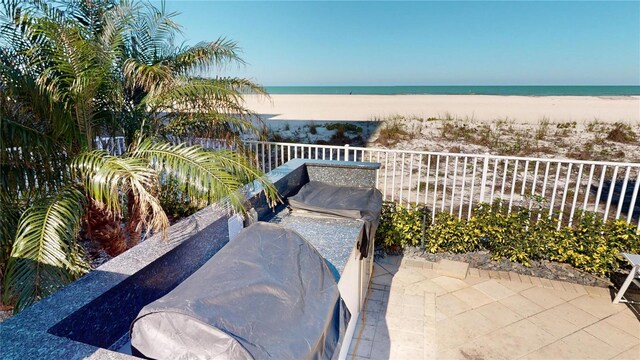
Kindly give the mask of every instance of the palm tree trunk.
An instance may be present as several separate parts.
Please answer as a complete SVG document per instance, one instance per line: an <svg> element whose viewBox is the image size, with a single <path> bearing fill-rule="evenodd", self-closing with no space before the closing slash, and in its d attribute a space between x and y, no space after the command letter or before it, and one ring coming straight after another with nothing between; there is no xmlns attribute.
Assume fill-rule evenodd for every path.
<svg viewBox="0 0 640 360"><path fill-rule="evenodd" d="M109 211L94 200L90 200L85 217L85 221L86 229L90 239L98 243L103 250L109 255L113 257L118 255L127 250L126 237L121 225L122 223L120 216Z"/></svg>
<svg viewBox="0 0 640 360"><path fill-rule="evenodd" d="M129 248L130 248L136 245L140 242L142 230L141 225L142 220L139 205L136 201L135 197L132 191L130 189L127 193L127 220L126 229L129 239L128 244Z"/></svg>

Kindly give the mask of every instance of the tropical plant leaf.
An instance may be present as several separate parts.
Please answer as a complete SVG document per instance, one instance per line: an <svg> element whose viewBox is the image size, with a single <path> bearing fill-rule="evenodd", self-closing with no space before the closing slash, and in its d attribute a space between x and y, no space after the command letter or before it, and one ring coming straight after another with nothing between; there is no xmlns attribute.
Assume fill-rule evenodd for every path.
<svg viewBox="0 0 640 360"><path fill-rule="evenodd" d="M21 213L25 208L18 198L17 194L6 192L4 188L0 188L0 283L4 282L3 281L6 269L15 237Z"/></svg>
<svg viewBox="0 0 640 360"><path fill-rule="evenodd" d="M4 283L6 301L8 296L16 296L15 311L20 311L35 302L53 292L65 284L73 280L82 271L81 260L78 256L78 248L76 240L84 207L84 195L76 187L68 187L54 196L45 198L28 208L21 216Z"/></svg>
<svg viewBox="0 0 640 360"><path fill-rule="evenodd" d="M3 117L0 121L0 184L5 192L14 194L26 200L46 191L55 191L64 185L67 179L66 172L67 154L64 147L55 139L43 132ZM2 111L2 100L0 100L0 112L4 115Z"/></svg>
<svg viewBox="0 0 640 360"><path fill-rule="evenodd" d="M271 202L279 198L275 189L261 172L251 165L239 139L240 134L260 132L252 121L255 114L244 106L242 94L267 94L262 87L246 79L217 77L208 79L193 76L211 76L207 72L231 64L244 65L237 43L223 38L193 46L175 46L174 41L181 28L174 20L176 15L149 2L127 1L74 1L0 0L0 198L0 247L0 269L6 297L16 296L19 310L87 270L82 250L76 239L86 201L116 218L131 220L126 231L165 231L169 222L156 196L162 175L179 179L182 194L187 200L230 201L237 210L242 210L242 188L249 182L263 186ZM223 140L237 151L208 151L201 148L155 142L161 136L174 139L197 133ZM124 135L132 150L120 157L92 150L96 137Z"/></svg>
<svg viewBox="0 0 640 360"><path fill-rule="evenodd" d="M122 157L113 156L101 151L93 151L79 155L72 163L72 169L82 181L88 196L99 203L104 205L110 211L114 213L122 213L120 196L131 191L142 221L139 226L143 226L152 231L165 231L170 224L157 198L149 191L158 185L158 178L156 170L148 166L148 162L144 159L133 157Z"/></svg>
<svg viewBox="0 0 640 360"><path fill-rule="evenodd" d="M220 38L212 42L201 42L192 47L187 47L177 50L176 54L169 59L172 66L173 71L178 74L187 76L205 73L213 67L221 67L230 63L236 63L243 66L244 62L239 55L239 48L237 42L224 38Z"/></svg>
<svg viewBox="0 0 640 360"><path fill-rule="evenodd" d="M164 171L174 177L183 186L182 190L194 198L205 199L210 202L225 200L237 211L243 212L243 194L239 191L246 184L256 180L264 189L271 204L275 204L279 199L276 189L260 171L251 165L243 155L229 150L222 150L208 151L199 146L173 145L169 143L156 143L148 139L141 142L131 153L132 157L143 158L147 160L151 166L159 171Z"/></svg>

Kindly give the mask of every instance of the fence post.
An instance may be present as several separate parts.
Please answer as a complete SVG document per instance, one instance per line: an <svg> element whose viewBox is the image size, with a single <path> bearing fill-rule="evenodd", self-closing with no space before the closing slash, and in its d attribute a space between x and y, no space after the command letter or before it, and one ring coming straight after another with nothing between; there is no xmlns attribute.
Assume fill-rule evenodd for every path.
<svg viewBox="0 0 640 360"><path fill-rule="evenodd" d="M484 156L481 184L480 192L480 196L479 203L483 203L484 201L485 193L485 189L487 177L487 173L489 164L489 153L485 153Z"/></svg>
<svg viewBox="0 0 640 360"><path fill-rule="evenodd" d="M344 151L344 161L349 161L349 152L348 154L349 148L349 144L345 144L344 147L345 148Z"/></svg>

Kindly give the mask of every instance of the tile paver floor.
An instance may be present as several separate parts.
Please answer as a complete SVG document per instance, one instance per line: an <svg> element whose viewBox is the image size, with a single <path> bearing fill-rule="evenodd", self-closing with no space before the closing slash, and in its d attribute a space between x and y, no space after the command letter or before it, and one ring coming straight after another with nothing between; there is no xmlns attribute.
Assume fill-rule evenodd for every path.
<svg viewBox="0 0 640 360"><path fill-rule="evenodd" d="M589 287L509 273L470 269L466 278L458 279L441 275L434 268L434 264L414 260L402 261L400 257L388 257L376 261L370 292L367 299L366 311L361 314L349 354L348 359L474 359L640 359L640 322L628 305L611 303L611 296L607 289Z"/></svg>

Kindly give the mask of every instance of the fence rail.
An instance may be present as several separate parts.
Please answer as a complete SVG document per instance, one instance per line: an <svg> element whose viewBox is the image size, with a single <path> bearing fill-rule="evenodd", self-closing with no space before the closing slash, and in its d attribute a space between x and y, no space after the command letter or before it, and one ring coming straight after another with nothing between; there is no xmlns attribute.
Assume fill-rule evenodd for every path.
<svg viewBox="0 0 640 360"><path fill-rule="evenodd" d="M597 212L604 219L623 219L630 223L637 223L640 232L640 163L628 163L502 156L487 154L467 154L356 147L253 141L245 141L245 146L251 151L254 164L266 173L293 158L377 162L381 164L376 177L376 185L383 193L385 200L394 201L405 205L418 204L428 206L434 219L437 212L446 211L461 218L472 217L473 208L480 203L502 202L509 212L518 207L545 211L558 219L558 228L564 225L571 225L580 214L586 211ZM97 147L119 155L125 151L124 138L104 138L99 140ZM221 144L215 140L198 138L188 142L198 144L206 148L220 148Z"/></svg>
<svg viewBox="0 0 640 360"><path fill-rule="evenodd" d="M598 212L605 219L623 219L631 223L637 222L640 214L640 163L627 163L501 156L486 154L467 154L368 148L359 147L249 141L245 143L253 153L255 164L266 172L294 158L379 162L381 166L376 177L376 185L383 193L385 199L403 204L423 204L431 209L432 218L437 212L446 211L461 218L470 218L475 205L500 200L511 211L517 207L548 211L550 216L558 217L558 227L571 224L584 211Z"/></svg>

